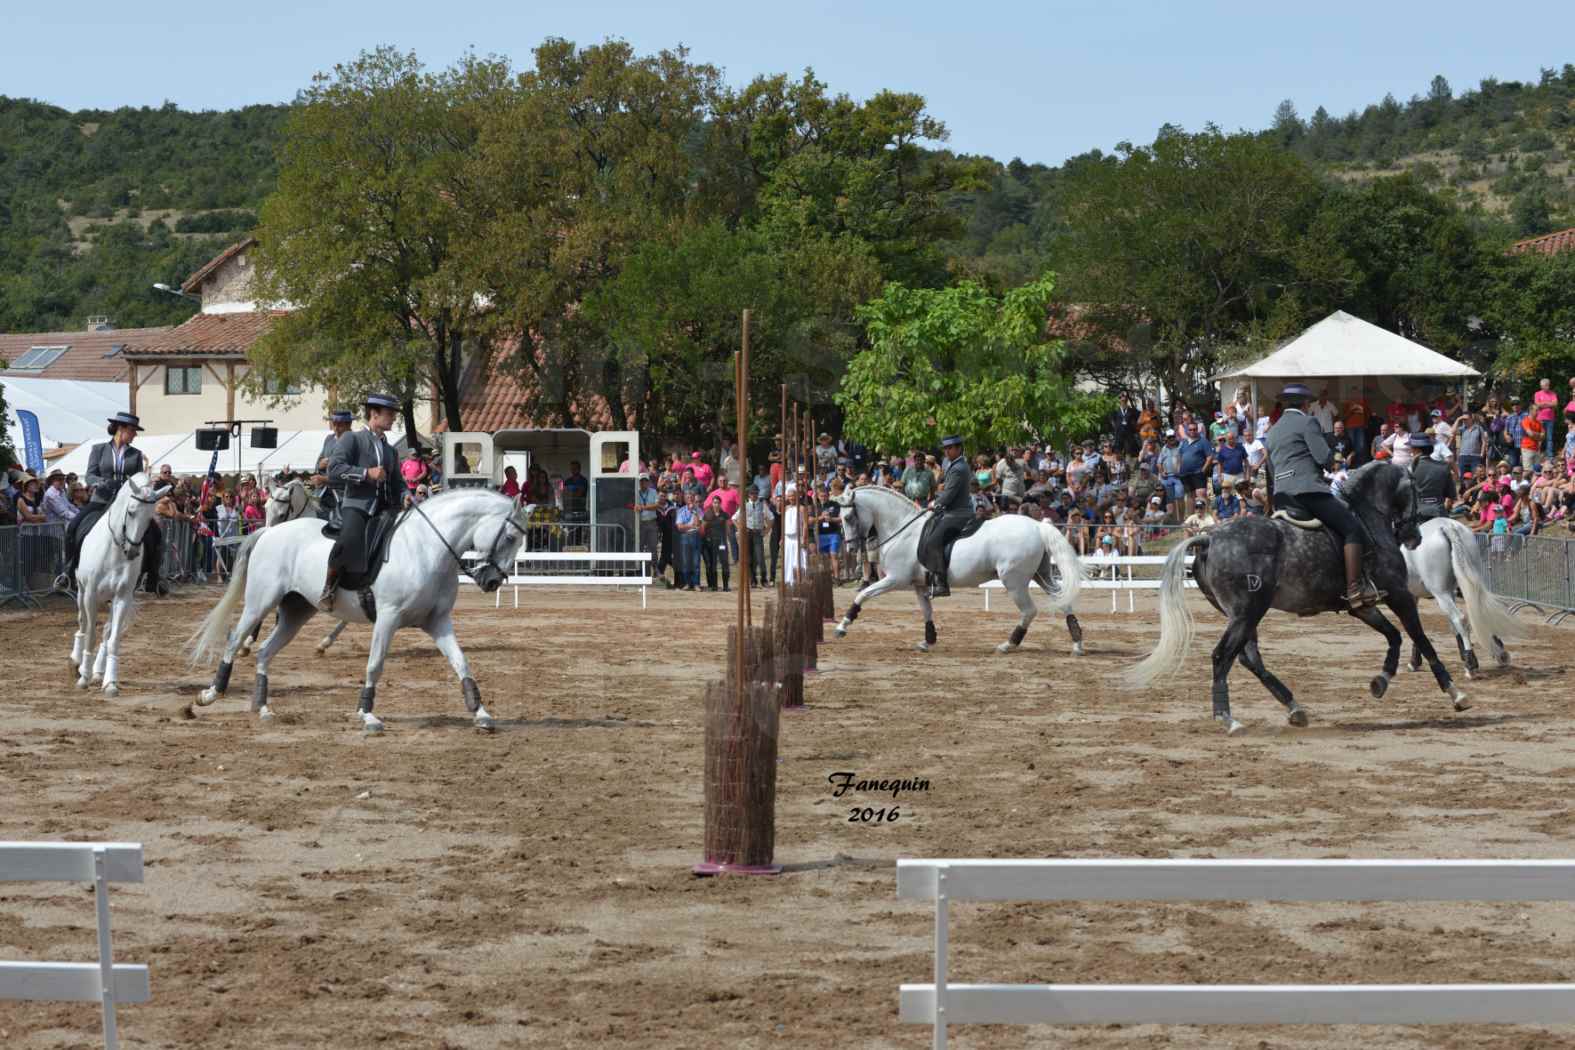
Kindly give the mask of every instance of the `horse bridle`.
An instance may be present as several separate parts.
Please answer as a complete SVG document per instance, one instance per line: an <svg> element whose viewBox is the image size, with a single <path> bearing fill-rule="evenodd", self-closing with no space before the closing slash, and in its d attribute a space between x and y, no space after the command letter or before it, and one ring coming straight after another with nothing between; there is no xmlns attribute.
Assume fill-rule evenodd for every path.
<svg viewBox="0 0 1575 1050"><path fill-rule="evenodd" d="M304 485L297 489L295 481L281 489L270 493L270 502L288 503L292 515L298 516L305 511L309 495ZM302 505L299 511L295 510L293 496L296 491L300 491L303 495ZM280 490L284 493L282 497L278 494Z"/></svg>
<svg viewBox="0 0 1575 1050"><path fill-rule="evenodd" d="M498 547L510 530L515 530L524 535L528 530L516 522L512 511L505 521L507 529L500 529L489 548L486 559L479 567L490 566L506 577L510 575L509 571L499 564L496 559ZM418 504L412 504L411 509L426 522L438 537L461 571L480 587L480 581L475 577L479 568L474 568L465 561L424 513Z"/></svg>
<svg viewBox="0 0 1575 1050"><path fill-rule="evenodd" d="M933 512L926 509L919 511L889 536L882 539L869 551L873 552L881 549L888 543L894 540L913 524ZM860 530L860 539L865 537L858 523L858 515L856 509L856 495L858 488L849 489L848 503L843 504L845 517L850 516L845 513L850 511L854 529Z"/></svg>
<svg viewBox="0 0 1575 1050"><path fill-rule="evenodd" d="M127 523L127 515L123 513L121 527L121 536L115 542L125 557L129 560L134 560L140 556L142 547L146 537L147 526L145 525L142 535L134 542L130 541ZM144 497L137 494L135 490L130 490L129 498L145 504L157 504L159 496ZM112 522L110 528L111 539L115 540Z"/></svg>

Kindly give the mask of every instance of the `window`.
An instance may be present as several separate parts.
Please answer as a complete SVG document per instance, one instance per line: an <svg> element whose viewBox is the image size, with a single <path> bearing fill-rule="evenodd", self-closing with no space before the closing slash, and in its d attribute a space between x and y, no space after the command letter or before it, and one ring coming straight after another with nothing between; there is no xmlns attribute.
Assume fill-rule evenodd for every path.
<svg viewBox="0 0 1575 1050"><path fill-rule="evenodd" d="M165 394L170 395L201 394L201 367L197 365L173 365L166 368L165 385Z"/></svg>
<svg viewBox="0 0 1575 1050"><path fill-rule="evenodd" d="M39 346L31 348L11 363L10 368L17 370L42 370L66 352L68 346Z"/></svg>
<svg viewBox="0 0 1575 1050"><path fill-rule="evenodd" d="M272 378L264 378L264 393L269 396L295 396L301 394L302 388L295 384L288 384L283 381Z"/></svg>

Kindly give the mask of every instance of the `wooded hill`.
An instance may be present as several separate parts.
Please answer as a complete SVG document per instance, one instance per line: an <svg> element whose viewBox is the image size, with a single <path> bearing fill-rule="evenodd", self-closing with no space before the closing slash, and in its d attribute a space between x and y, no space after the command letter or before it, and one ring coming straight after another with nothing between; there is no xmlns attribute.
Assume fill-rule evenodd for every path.
<svg viewBox="0 0 1575 1050"><path fill-rule="evenodd" d="M259 105L228 112L187 112L170 103L154 108L70 111L35 101L0 98L0 331L79 328L88 314L108 315L119 326L170 323L190 315L191 304L150 290L153 281L175 283L256 222L256 212L277 181L275 150L288 107ZM1407 172L1467 216L1484 239L1504 241L1575 223L1575 64L1543 70L1533 82L1485 80L1458 95L1442 76L1403 103L1391 95L1359 112L1334 117L1320 105L1305 119L1287 99L1260 135L1282 145L1327 178L1356 183ZM1112 156L1096 149L1058 166L995 161L988 187L952 196L951 207L966 221L965 233L948 247L955 268L1006 286L1036 277L1065 221L1061 187L1082 167L1110 163Z"/></svg>

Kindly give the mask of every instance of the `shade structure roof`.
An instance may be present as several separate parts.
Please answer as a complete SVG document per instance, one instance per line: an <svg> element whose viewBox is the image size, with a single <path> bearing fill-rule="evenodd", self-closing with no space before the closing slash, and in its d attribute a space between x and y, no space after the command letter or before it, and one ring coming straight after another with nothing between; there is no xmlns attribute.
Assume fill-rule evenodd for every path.
<svg viewBox="0 0 1575 1050"><path fill-rule="evenodd" d="M1398 376L1441 378L1464 378L1480 376L1477 370L1343 311L1336 311L1269 355L1252 364L1216 375L1217 380L1236 378L1268 378L1291 379L1325 377Z"/></svg>
<svg viewBox="0 0 1575 1050"><path fill-rule="evenodd" d="M21 427L15 415L16 410L31 410L38 418L41 441L45 449L95 440L107 440L107 420L114 413L127 410L130 401L126 382L99 382L7 376L0 380L11 412L6 422L14 450L20 459L24 447Z"/></svg>
<svg viewBox="0 0 1575 1050"><path fill-rule="evenodd" d="M272 449L251 448L249 430L244 430L238 440L232 437L230 448L218 452L217 469L221 474L265 472L270 475L287 470L311 471L315 469L321 447L330 430L280 430L276 433L276 447ZM170 434L139 433L134 444L142 452L151 469L156 470L167 462L176 475L201 476L207 472L214 453L196 448L194 430ZM52 466L68 473L84 474L91 450L91 442L80 446ZM404 439L403 433L389 432L390 443L396 445Z"/></svg>

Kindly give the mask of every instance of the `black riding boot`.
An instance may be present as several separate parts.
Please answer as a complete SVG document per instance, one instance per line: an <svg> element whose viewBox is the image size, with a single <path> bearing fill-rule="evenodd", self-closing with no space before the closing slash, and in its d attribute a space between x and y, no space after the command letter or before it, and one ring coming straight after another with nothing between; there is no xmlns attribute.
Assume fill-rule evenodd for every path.
<svg viewBox="0 0 1575 1050"><path fill-rule="evenodd" d="M943 571L938 573L931 573L931 584L929 597L932 599L950 596L950 592L947 573Z"/></svg>
<svg viewBox="0 0 1575 1050"><path fill-rule="evenodd" d="M332 612L334 605L337 583L341 569L331 561L327 571L325 586L317 602L318 610L325 612Z"/></svg>
<svg viewBox="0 0 1575 1050"><path fill-rule="evenodd" d="M1349 609L1354 611L1360 608L1374 606L1385 596L1362 571L1363 545L1354 543L1343 546L1343 553L1348 587L1345 596Z"/></svg>

